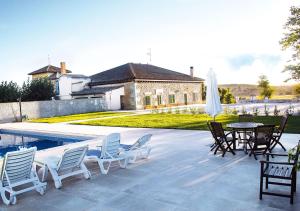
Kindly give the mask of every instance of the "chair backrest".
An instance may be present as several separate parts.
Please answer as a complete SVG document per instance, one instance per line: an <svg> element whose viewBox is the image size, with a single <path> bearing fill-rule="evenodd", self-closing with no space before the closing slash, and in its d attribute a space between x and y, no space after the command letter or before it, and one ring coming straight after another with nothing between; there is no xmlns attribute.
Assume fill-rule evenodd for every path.
<svg viewBox="0 0 300 211"><path fill-rule="evenodd" d="M31 175L32 167L36 150L36 146L28 149L22 149L19 151L9 152L5 155L2 168L1 175L1 181L2 179L3 186L7 186L10 184L12 184L29 179Z"/></svg>
<svg viewBox="0 0 300 211"><path fill-rule="evenodd" d="M258 126L255 130L255 139L258 140L263 140L268 143L270 144L271 140L272 140L272 136L274 131L275 125L260 125L262 126Z"/></svg>
<svg viewBox="0 0 300 211"><path fill-rule="evenodd" d="M131 146L129 150L132 150L140 148L146 145L150 140L152 136L152 134L147 134L141 137Z"/></svg>
<svg viewBox="0 0 300 211"><path fill-rule="evenodd" d="M211 130L213 135L215 139L220 139L218 138L224 139L224 138L226 139L225 133L221 123L219 122L210 122Z"/></svg>
<svg viewBox="0 0 300 211"><path fill-rule="evenodd" d="M58 165L58 171L62 171L72 169L76 167L79 167L85 156L88 149L88 146L86 145L84 146L77 147L75 148L71 148L64 151L64 153L61 158Z"/></svg>
<svg viewBox="0 0 300 211"><path fill-rule="evenodd" d="M288 115L285 115L281 117L281 120L278 130L281 136L282 132L283 133L287 123L288 117Z"/></svg>
<svg viewBox="0 0 300 211"><path fill-rule="evenodd" d="M105 137L104 141L103 139L101 155L100 159L101 158L113 158L118 157L119 153L120 145L120 133L112 133Z"/></svg>
<svg viewBox="0 0 300 211"><path fill-rule="evenodd" d="M239 122L253 122L254 120L254 116L250 114L243 114L238 116L239 120Z"/></svg>

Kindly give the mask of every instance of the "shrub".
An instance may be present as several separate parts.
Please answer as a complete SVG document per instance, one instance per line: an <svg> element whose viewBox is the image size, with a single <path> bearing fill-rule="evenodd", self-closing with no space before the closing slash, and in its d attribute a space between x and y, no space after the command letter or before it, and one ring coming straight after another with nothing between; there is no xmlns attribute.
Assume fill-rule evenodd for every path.
<svg viewBox="0 0 300 211"><path fill-rule="evenodd" d="M54 89L54 87L51 81L47 78L41 78L39 79L35 79L30 81L29 79L25 82L23 83L22 90L22 100L25 101L34 101L51 100L51 98L55 96Z"/></svg>
<svg viewBox="0 0 300 211"><path fill-rule="evenodd" d="M269 116L269 109L265 103L264 108L264 110L265 116Z"/></svg>
<svg viewBox="0 0 300 211"><path fill-rule="evenodd" d="M247 112L244 106L243 105L241 113L244 115L248 113Z"/></svg>
<svg viewBox="0 0 300 211"><path fill-rule="evenodd" d="M286 109L285 113L288 115L292 116L294 113L294 106L290 104L288 108Z"/></svg>
<svg viewBox="0 0 300 211"><path fill-rule="evenodd" d="M234 107L233 111L232 109L232 114L235 115L237 115L239 111Z"/></svg>
<svg viewBox="0 0 300 211"><path fill-rule="evenodd" d="M196 108L192 108L191 106L190 111L190 113L194 115L197 113L197 109Z"/></svg>
<svg viewBox="0 0 300 211"><path fill-rule="evenodd" d="M3 81L2 81L0 85L0 101L1 103L6 102L16 102L20 96L20 89L18 85L14 82L10 81L11 82Z"/></svg>
<svg viewBox="0 0 300 211"><path fill-rule="evenodd" d="M258 116L259 112L259 111L258 107L254 107L253 110L253 114L254 116Z"/></svg>
<svg viewBox="0 0 300 211"><path fill-rule="evenodd" d="M277 105L275 105L274 110L274 116L279 116L280 111L281 110L277 109Z"/></svg>

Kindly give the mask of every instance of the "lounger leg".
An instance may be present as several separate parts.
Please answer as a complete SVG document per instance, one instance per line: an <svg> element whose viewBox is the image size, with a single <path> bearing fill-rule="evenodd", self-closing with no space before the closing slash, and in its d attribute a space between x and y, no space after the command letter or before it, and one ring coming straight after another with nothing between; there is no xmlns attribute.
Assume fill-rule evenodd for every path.
<svg viewBox="0 0 300 211"><path fill-rule="evenodd" d="M84 163L82 162L80 166L80 168L83 172L85 179L90 179L91 175L89 171L86 167Z"/></svg>
<svg viewBox="0 0 300 211"><path fill-rule="evenodd" d="M62 184L61 179L60 179L58 174L57 171L51 168L49 168L49 170L51 174L54 181L55 186L57 189L61 188Z"/></svg>
<svg viewBox="0 0 300 211"><path fill-rule="evenodd" d="M38 171L38 173L42 175L42 177L41 181L44 182L46 181L48 174L48 168L46 164L42 166Z"/></svg>
<svg viewBox="0 0 300 211"><path fill-rule="evenodd" d="M122 168L126 168L128 163L128 158L126 158L123 160L123 164L121 160L119 162L120 167Z"/></svg>
<svg viewBox="0 0 300 211"><path fill-rule="evenodd" d="M1 185L1 197L4 203L4 204L8 205L12 204L16 204L16 196L14 195L14 191L12 189L4 188L2 187L2 183ZM9 193L9 198L7 198L6 193L6 192Z"/></svg>
<svg viewBox="0 0 300 211"><path fill-rule="evenodd" d="M111 163L112 162L108 162L108 166L107 169L105 169L104 164L105 163L101 160L97 160L100 168L101 173L106 175L108 173Z"/></svg>

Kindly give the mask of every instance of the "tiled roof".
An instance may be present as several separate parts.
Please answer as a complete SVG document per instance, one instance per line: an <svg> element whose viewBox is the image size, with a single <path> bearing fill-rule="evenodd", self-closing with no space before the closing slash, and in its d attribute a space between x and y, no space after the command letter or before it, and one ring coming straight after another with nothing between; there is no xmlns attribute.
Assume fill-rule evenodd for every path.
<svg viewBox="0 0 300 211"><path fill-rule="evenodd" d="M52 66L53 65L49 65L44 67L29 73L28 74L28 75L32 75L44 73L56 73L61 71L62 70L58 67ZM71 73L71 71L69 70L65 70L68 72L66 73Z"/></svg>
<svg viewBox="0 0 300 211"><path fill-rule="evenodd" d="M97 85L110 84L127 82L136 80L167 81L178 81L193 82L197 82L204 81L203 79L174 71L159 67L153 65L145 64L128 63L123 65L107 70L91 76L91 81L90 85Z"/></svg>
<svg viewBox="0 0 300 211"><path fill-rule="evenodd" d="M101 94L105 94L106 92L121 88L122 87L124 86L114 86L112 87L99 87L83 89L83 90L76 92L72 92L72 96L89 95Z"/></svg>

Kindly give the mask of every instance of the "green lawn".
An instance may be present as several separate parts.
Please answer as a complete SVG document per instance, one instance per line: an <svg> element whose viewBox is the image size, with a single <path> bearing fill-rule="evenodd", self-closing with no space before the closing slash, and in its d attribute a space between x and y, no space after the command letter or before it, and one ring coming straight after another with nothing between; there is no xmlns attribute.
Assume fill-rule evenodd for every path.
<svg viewBox="0 0 300 211"><path fill-rule="evenodd" d="M106 117L113 116L120 116L128 114L134 114L131 112L92 112L92 113L74 114L75 115L60 116L56 117L46 118L35 119L29 120L29 122L46 123L57 123L73 121L78 120L82 120L89 119Z"/></svg>
<svg viewBox="0 0 300 211"><path fill-rule="evenodd" d="M206 123L208 120L212 120L212 118L205 114L148 114L143 115L122 117L111 119L97 120L85 121L87 122L73 123L76 124L88 125L105 126L115 126L126 127L149 128L165 128L182 129L203 130L207 130L207 126ZM300 116L291 116L288 121L287 127L285 132L290 133L300 133ZM266 124L272 124L279 125L280 121L280 117L268 116L259 116L255 117L255 121L260 122ZM238 116L234 115L219 115L215 120L221 122L225 125L229 123L238 121Z"/></svg>

